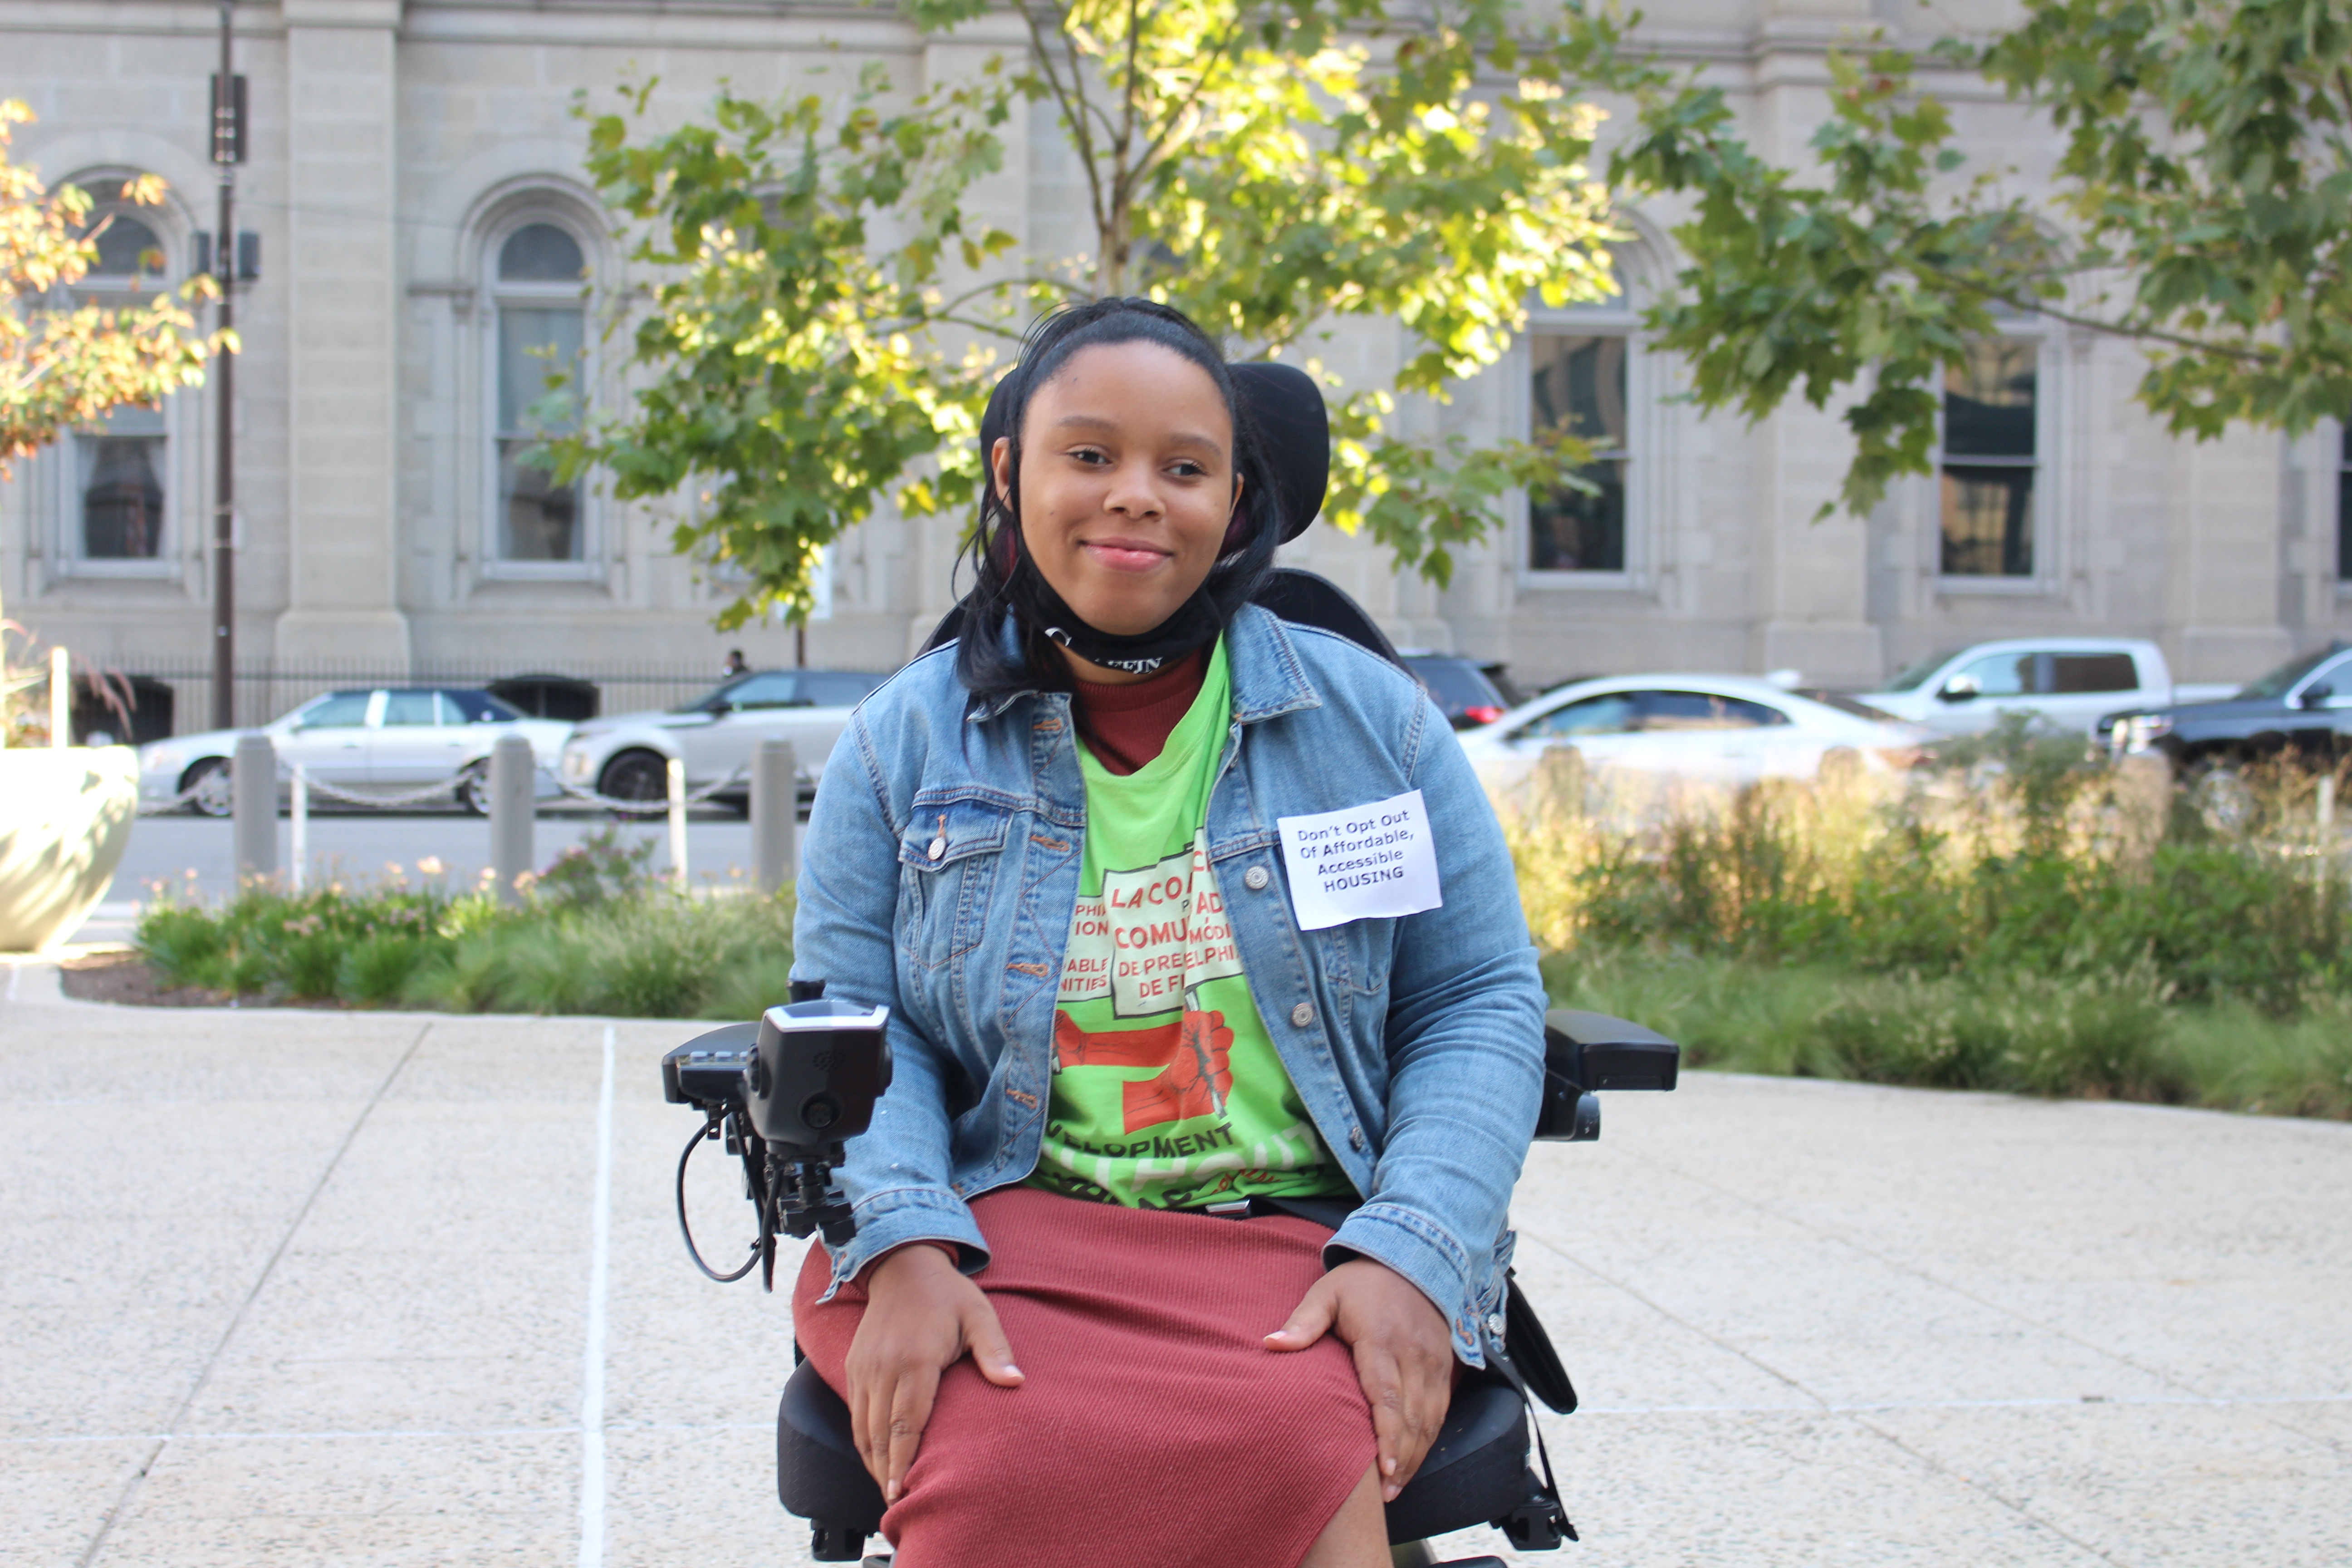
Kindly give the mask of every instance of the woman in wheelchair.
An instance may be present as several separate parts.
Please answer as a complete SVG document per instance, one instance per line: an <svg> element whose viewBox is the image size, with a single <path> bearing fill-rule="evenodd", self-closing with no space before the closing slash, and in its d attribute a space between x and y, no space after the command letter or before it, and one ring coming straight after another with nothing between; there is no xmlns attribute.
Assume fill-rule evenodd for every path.
<svg viewBox="0 0 2352 1568"><path fill-rule="evenodd" d="M1300 498L1213 342L1178 312L1139 300L1071 307L1040 323L992 406L991 484L971 553L977 577L957 641L914 661L860 707L833 756L807 831L794 969L842 1000L888 1005L896 1077L844 1170L858 1234L835 1252L811 1248L793 1297L796 1338L851 1412L858 1450L890 1505L882 1526L909 1568L1126 1564L1387 1567L1383 1504L1412 1479L1444 1416L1458 1368L1484 1364L1505 1287L1507 1202L1535 1124L1543 1068L1543 994L1500 829L1447 725L1408 675L1353 641L1282 620L1249 602L1320 494Z"/></svg>

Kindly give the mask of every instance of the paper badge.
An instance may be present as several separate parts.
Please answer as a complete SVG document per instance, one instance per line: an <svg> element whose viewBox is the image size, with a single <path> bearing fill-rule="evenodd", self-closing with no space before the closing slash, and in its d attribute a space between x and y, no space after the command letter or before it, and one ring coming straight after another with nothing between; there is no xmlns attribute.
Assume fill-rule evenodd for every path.
<svg viewBox="0 0 2352 1568"><path fill-rule="evenodd" d="M1319 930L1361 919L1400 917L1443 905L1432 834L1421 791L1415 790L1389 799L1325 814L1276 818L1297 923L1301 930Z"/></svg>

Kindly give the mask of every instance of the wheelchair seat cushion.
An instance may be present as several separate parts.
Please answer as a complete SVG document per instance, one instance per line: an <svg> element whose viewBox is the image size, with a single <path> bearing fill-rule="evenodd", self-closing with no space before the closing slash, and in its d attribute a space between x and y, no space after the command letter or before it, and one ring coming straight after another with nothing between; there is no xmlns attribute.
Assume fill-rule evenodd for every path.
<svg viewBox="0 0 2352 1568"><path fill-rule="evenodd" d="M1202 1563L1295 1563L1370 1465L1375 1450L1370 1412L1346 1346L1332 1337L1302 1352L1270 1352L1262 1343L1319 1276L1328 1228L1286 1215L1232 1220L1181 1212L1131 1210L1015 1186L976 1197L971 1209L991 1247L991 1266L977 1279L996 1309L1026 1382L1011 1391L986 1383L967 1358L948 1370L903 1497L880 1518L882 1531L913 1562L954 1562L961 1568L1032 1568L1047 1542L1056 1562L1117 1561L1125 1568L1188 1568ZM794 1331L818 1376L837 1392L865 1300L854 1282L820 1307L827 1260L812 1247L794 1293ZM824 1487L856 1503L847 1475L810 1456L806 1501ZM796 1466L803 1445L779 1432ZM788 1396L782 1426L794 1426L795 1406Z"/></svg>

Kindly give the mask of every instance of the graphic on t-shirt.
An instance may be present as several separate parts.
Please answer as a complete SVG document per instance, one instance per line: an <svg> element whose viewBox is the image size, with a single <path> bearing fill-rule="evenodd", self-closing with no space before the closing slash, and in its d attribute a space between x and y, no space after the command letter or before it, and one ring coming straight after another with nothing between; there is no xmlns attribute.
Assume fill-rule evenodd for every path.
<svg viewBox="0 0 2352 1568"><path fill-rule="evenodd" d="M1244 973L1222 896L1198 837L1192 845L1145 868L1104 873L1102 894L1077 900L1059 995L1063 1004L1109 995L1117 1016L1140 1016L1165 1013L1185 992L1208 980Z"/></svg>
<svg viewBox="0 0 2352 1568"><path fill-rule="evenodd" d="M1123 1125L1128 1132L1195 1117L1223 1113L1232 1082L1229 1057L1234 1037L1221 1011L1187 1011L1176 1021L1144 1028L1087 1033L1066 1012L1056 1011L1055 1039L1057 1064L1064 1068L1092 1066L1161 1068L1158 1078L1122 1083Z"/></svg>
<svg viewBox="0 0 2352 1568"><path fill-rule="evenodd" d="M1112 775L1082 752L1087 815L1080 878L1060 975L1053 1035L1054 1071L1039 1163L1029 1181L1055 1191L1126 1205L1194 1206L1242 1195L1325 1196L1352 1190L1317 1134L1252 996L1202 826L1230 708L1230 679L1222 645L1213 654L1201 694L1157 757L1131 774Z"/></svg>

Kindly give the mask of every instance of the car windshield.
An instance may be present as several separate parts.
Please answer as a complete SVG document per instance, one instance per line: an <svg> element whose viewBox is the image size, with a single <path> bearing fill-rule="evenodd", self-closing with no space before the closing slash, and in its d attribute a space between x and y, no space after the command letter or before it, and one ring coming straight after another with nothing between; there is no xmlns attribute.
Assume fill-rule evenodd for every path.
<svg viewBox="0 0 2352 1568"><path fill-rule="evenodd" d="M459 714L463 722L505 722L520 721L526 715L502 700L479 689L445 689L441 695Z"/></svg>
<svg viewBox="0 0 2352 1568"><path fill-rule="evenodd" d="M1500 709L1508 705L1482 669L1466 660L1445 658L1408 658L1407 663L1442 710L1453 715L1476 706Z"/></svg>
<svg viewBox="0 0 2352 1568"><path fill-rule="evenodd" d="M1797 688L1795 694L1854 717L1875 721L1890 721L1894 716L1846 694L1818 688Z"/></svg>
<svg viewBox="0 0 2352 1568"><path fill-rule="evenodd" d="M749 675L730 678L699 696L672 708L669 711L678 713L690 713L709 711L725 706L725 699L737 686L755 678Z"/></svg>
<svg viewBox="0 0 2352 1568"><path fill-rule="evenodd" d="M1946 648L1906 667L1896 674L1882 689L1891 692L1906 692L1916 689L1961 650L1955 648Z"/></svg>
<svg viewBox="0 0 2352 1568"><path fill-rule="evenodd" d="M2300 679L2340 650L2335 646L2314 652L2298 656L2242 688L2236 695L2242 699L2259 700L2281 698Z"/></svg>

